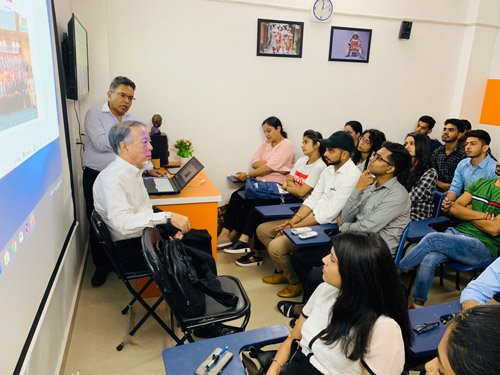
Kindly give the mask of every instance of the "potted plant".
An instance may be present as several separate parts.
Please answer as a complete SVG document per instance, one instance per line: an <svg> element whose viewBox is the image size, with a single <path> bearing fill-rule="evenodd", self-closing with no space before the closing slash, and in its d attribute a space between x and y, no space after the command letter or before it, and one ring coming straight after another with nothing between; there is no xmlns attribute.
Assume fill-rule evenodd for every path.
<svg viewBox="0 0 500 375"><path fill-rule="evenodd" d="M177 150L177 154L180 158L181 160L181 164L183 164L192 157L194 149L190 140L184 139L176 140L175 147Z"/></svg>

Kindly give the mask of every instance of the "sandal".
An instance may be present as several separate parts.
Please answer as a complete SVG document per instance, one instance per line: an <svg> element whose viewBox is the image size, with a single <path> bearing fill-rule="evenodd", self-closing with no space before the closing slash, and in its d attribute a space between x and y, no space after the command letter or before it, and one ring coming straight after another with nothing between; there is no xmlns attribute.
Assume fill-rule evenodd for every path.
<svg viewBox="0 0 500 375"><path fill-rule="evenodd" d="M278 310L282 313L285 317L292 318L296 317L294 313L294 307L297 305L302 304L302 302L284 301L280 301L277 305Z"/></svg>

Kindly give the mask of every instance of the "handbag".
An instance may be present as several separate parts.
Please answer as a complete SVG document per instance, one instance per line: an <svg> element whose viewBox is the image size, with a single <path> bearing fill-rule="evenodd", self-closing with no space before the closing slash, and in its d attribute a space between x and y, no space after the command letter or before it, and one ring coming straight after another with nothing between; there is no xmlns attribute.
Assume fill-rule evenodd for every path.
<svg viewBox="0 0 500 375"><path fill-rule="evenodd" d="M280 184L276 182L269 182L258 180L254 178L251 178L246 180L245 187L245 199L271 199L280 200L284 203L286 195L290 194L281 188Z"/></svg>

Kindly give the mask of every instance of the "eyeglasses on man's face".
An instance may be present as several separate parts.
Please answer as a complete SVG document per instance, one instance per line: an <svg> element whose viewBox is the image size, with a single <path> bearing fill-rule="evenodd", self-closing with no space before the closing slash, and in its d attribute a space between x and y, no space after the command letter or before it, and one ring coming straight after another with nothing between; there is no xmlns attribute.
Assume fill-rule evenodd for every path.
<svg viewBox="0 0 500 375"><path fill-rule="evenodd" d="M125 94L126 93L121 92L117 92L115 93L123 99L129 99L127 100L131 101L135 100L134 96L130 96Z"/></svg>
<svg viewBox="0 0 500 375"><path fill-rule="evenodd" d="M392 166L394 165L394 164L383 158L380 154L376 152L371 155L372 160L375 161L379 160L383 161L388 164Z"/></svg>

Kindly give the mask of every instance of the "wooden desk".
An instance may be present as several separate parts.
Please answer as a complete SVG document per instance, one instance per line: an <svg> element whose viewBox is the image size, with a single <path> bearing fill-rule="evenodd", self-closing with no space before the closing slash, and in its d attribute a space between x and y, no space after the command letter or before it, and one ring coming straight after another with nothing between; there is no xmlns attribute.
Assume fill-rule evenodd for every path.
<svg viewBox="0 0 500 375"><path fill-rule="evenodd" d="M218 190L209 179L203 170L177 195L160 195L150 196L150 200L152 204L162 210L177 213L189 217L193 228L200 229L206 229L212 237L212 253L215 260L217 255L217 249L216 245L217 239L218 204L221 200L221 196ZM155 284L145 291L144 296L147 297L159 296L160 292ZM142 278L137 280L135 289L139 290L146 282L148 278Z"/></svg>

